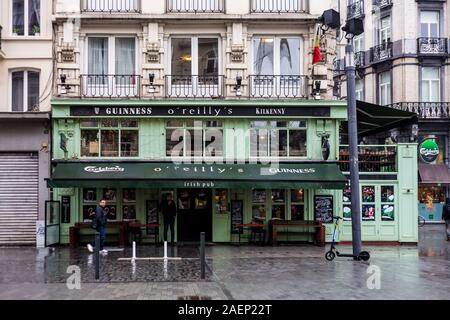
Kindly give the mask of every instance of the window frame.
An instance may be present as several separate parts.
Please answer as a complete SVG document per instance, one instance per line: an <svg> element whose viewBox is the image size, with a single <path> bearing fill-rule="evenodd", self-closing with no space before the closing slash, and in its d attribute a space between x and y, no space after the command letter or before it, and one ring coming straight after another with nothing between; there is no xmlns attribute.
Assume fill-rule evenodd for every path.
<svg viewBox="0 0 450 320"><path fill-rule="evenodd" d="M41 69L27 68L23 69L22 68L18 69L9 69L9 106L10 111L15 113L22 112L33 112L33 110L29 110L28 101L29 94L28 89L29 89L28 82L28 73L33 72L38 73L39 77L38 85L39 87L39 101L38 108L40 107L41 99ZM23 89L24 97L23 95L24 103L22 111L13 111L13 73L22 71L24 75Z"/></svg>
<svg viewBox="0 0 450 320"><path fill-rule="evenodd" d="M257 34L252 36L250 44L251 46L250 53L251 74L257 76L273 76L264 74L258 75L256 73L254 64L254 60L256 56L256 52L254 42L256 39L271 38L273 39L274 51L273 75L277 75L284 76L281 73L281 52L280 47L281 43L281 39L292 39L299 40L299 45L300 49L299 56L299 67L298 74L293 75L303 75L305 62L304 57L304 39L302 36L293 34L265 34Z"/></svg>
<svg viewBox="0 0 450 320"><path fill-rule="evenodd" d="M117 34L113 35L109 34L90 34L85 37L85 46L84 44L85 51L85 55L84 53L85 60L83 64L84 74L89 75L89 54L90 50L89 41L90 38L104 38L108 39L108 73L105 75L110 75L114 76L121 75L116 73L116 38L133 38L135 46L135 62L134 75L136 76L140 75L139 67L140 65L139 44L139 40L137 36L132 34Z"/></svg>
<svg viewBox="0 0 450 320"><path fill-rule="evenodd" d="M442 34L441 25L442 15L441 10L437 9L423 9L425 8L419 10L419 33L420 37L424 38L440 38ZM422 32L422 13L426 12L429 12L438 13L437 28L438 35L434 37L430 36L430 27L431 23L426 23L428 27L427 34L428 35L423 35Z"/></svg>
<svg viewBox="0 0 450 320"><path fill-rule="evenodd" d="M255 119L251 119L249 123L248 148L248 157L250 160L265 159L274 159L274 158L286 160L304 160L308 158L308 119L300 119L296 120L290 119L273 119L267 120ZM272 131L284 131L284 130L288 133L286 138L287 144L287 156L273 155L271 154L271 150L270 148L272 139L271 134ZM306 154L305 156L290 156L290 131L304 131L306 138L305 146ZM266 139L267 143L267 148L266 152L267 156L260 156L259 153L260 153L258 148L256 156L252 154L252 130L260 130L262 129L267 131ZM291 122L304 122L306 126L297 128L289 126ZM272 122L285 122L288 124L283 127L273 127L269 124ZM265 126L254 127L253 124L257 122L266 122Z"/></svg>
<svg viewBox="0 0 450 320"><path fill-rule="evenodd" d="M136 119L110 119L118 121L118 127L103 127L101 121L105 119L92 120L90 121L95 121L98 123L97 127L82 126L82 123L91 119L80 119L79 123L80 133L80 140L79 144L80 150L80 158L85 159L135 159L140 157L140 146L141 142L140 131L140 121ZM89 131L97 131L98 137L98 156L82 156L82 130ZM118 156L102 156L102 131L118 131ZM138 139L137 147L137 156L121 156L122 152L122 131L136 131ZM123 121L136 121L137 125L136 127L123 127L122 124Z"/></svg>
<svg viewBox="0 0 450 320"><path fill-rule="evenodd" d="M10 28L11 26L10 32L10 36L13 37L40 37L42 34L41 29L42 31L42 1L40 1L39 10L40 24L39 26L40 30L39 35L34 34L34 35L30 34L29 29L30 20L29 13L29 0L22 0L24 4L24 13L23 17L24 21L24 34L22 35L14 35L14 23L13 25L14 17L14 0L9 0L10 8Z"/></svg>
<svg viewBox="0 0 450 320"><path fill-rule="evenodd" d="M175 35L170 35L168 42L168 47L166 61L166 65L168 72L167 74L176 76L178 75L173 74L172 65L172 58L173 54L172 45L172 39L191 39L191 54L192 58L191 65L191 77L198 76L204 76L199 73L199 39L217 39L218 45L218 72L217 77L219 78L223 73L223 61L222 46L221 37L215 34L195 35L186 35L179 34Z"/></svg>
<svg viewBox="0 0 450 320"><path fill-rule="evenodd" d="M393 99L392 90L392 72L390 71L385 71L377 73L377 78L378 100L378 104L382 106L392 104ZM388 74L389 76L389 87L387 91L389 95L389 101L386 101L389 103L383 104L382 92L381 88L382 90L381 76L384 74Z"/></svg>
<svg viewBox="0 0 450 320"><path fill-rule="evenodd" d="M438 66L422 66L424 65L420 66L420 79L419 84L420 88L419 92L420 96L420 102L428 103L428 102L432 103L433 102L441 102L442 100L442 95L443 91L442 88L442 84L443 80L442 73L443 72L442 67ZM437 80L438 82L438 91L439 89L438 97L438 101L434 101L431 99L431 101L424 101L423 90L423 86L424 82L428 82L429 97L431 98L432 95L432 89L431 83ZM424 68L433 68L438 70L438 77L435 79L428 79L424 80L423 74L424 76Z"/></svg>

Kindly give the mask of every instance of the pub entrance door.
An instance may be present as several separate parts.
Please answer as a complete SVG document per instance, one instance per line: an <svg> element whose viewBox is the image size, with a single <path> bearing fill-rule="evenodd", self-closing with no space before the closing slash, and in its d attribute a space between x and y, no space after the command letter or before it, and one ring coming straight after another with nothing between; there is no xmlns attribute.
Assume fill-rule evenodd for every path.
<svg viewBox="0 0 450 320"><path fill-rule="evenodd" d="M177 204L178 213L177 211L177 238L179 242L200 242L200 232L206 232L206 241L212 241L212 190L208 189L178 189L177 194L178 199Z"/></svg>

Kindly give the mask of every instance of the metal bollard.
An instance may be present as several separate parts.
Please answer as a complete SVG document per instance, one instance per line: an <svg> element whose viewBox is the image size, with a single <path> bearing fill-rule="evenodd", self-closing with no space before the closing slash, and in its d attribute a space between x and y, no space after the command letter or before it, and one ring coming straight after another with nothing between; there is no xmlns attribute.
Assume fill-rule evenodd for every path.
<svg viewBox="0 0 450 320"><path fill-rule="evenodd" d="M95 279L98 280L99 280L99 275L100 257L100 234L98 233L96 233L95 238L95 250L94 254L95 264Z"/></svg>
<svg viewBox="0 0 450 320"><path fill-rule="evenodd" d="M201 274L201 279L205 279L205 269L206 265L205 256L205 232L201 232L200 237L200 256Z"/></svg>
<svg viewBox="0 0 450 320"><path fill-rule="evenodd" d="M133 254L132 258L132 262L134 262L136 259L136 243L137 242L133 241L132 252L133 250L132 254Z"/></svg>
<svg viewBox="0 0 450 320"><path fill-rule="evenodd" d="M168 259L168 252L167 241L165 241L164 244L164 260L167 261Z"/></svg>

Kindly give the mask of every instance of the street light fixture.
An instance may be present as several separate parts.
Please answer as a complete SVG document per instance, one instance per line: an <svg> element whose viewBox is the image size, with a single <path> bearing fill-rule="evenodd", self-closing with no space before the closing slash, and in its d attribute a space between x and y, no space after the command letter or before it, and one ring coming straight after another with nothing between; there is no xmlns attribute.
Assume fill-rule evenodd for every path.
<svg viewBox="0 0 450 320"><path fill-rule="evenodd" d="M240 76L236 76L236 84L235 88L236 92L236 96L240 97L241 95L242 97L241 85L242 87L242 77Z"/></svg>
<svg viewBox="0 0 450 320"><path fill-rule="evenodd" d="M152 94L155 93L155 89L154 84L155 75L154 73L150 73L149 76L149 80L150 86L149 84L148 92Z"/></svg>
<svg viewBox="0 0 450 320"><path fill-rule="evenodd" d="M342 29L346 34L346 38L348 42L345 49L346 53L345 62L345 69L347 80L348 127L349 147L350 180L352 196L352 233L353 255L355 260L358 258L362 250L361 231L360 198L359 165L358 138L357 121L356 98L355 87L356 89L356 72L353 41L354 37L364 32L364 24L362 19L358 18L347 19L346 25ZM331 9L324 12L321 18L318 21L327 27L335 29L340 28L340 14Z"/></svg>

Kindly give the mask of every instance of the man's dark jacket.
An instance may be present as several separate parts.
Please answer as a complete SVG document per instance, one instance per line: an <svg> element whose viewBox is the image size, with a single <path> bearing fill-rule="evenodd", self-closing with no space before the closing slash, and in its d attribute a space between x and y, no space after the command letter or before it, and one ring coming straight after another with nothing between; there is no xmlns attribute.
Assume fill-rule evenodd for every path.
<svg viewBox="0 0 450 320"><path fill-rule="evenodd" d="M105 212L105 208L100 207L102 206L97 206L96 211L95 219L96 219L98 228L99 227L102 226L104 227L106 225L107 221L107 216Z"/></svg>
<svg viewBox="0 0 450 320"><path fill-rule="evenodd" d="M174 201L173 201L169 204L167 200L166 201L162 201L161 205L161 209L164 219L169 220L174 219L176 215L176 206Z"/></svg>

